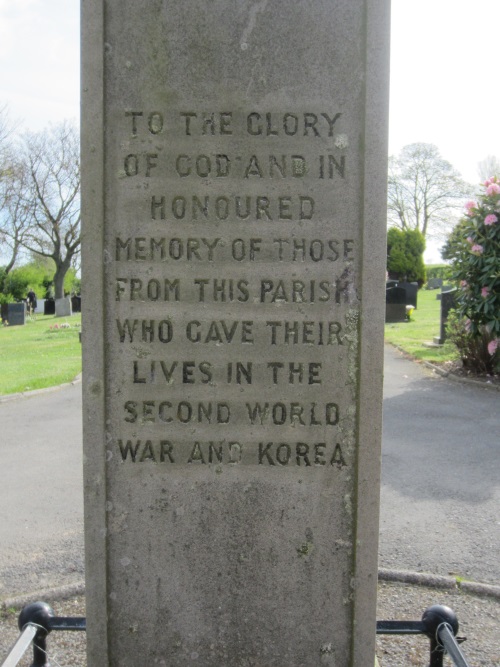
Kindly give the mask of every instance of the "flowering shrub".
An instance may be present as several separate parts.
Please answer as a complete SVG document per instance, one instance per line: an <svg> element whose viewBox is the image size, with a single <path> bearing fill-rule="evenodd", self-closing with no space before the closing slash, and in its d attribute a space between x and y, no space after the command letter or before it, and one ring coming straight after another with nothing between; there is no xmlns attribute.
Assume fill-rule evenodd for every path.
<svg viewBox="0 0 500 667"><path fill-rule="evenodd" d="M474 336L468 331L467 320L459 317L456 311L451 311L447 323L447 339L455 345L464 368L468 371L475 374L492 374L494 371L494 354L488 349L489 345L492 341L484 329L482 334Z"/></svg>
<svg viewBox="0 0 500 667"><path fill-rule="evenodd" d="M480 345L485 348L487 360L487 371L492 371L500 365L500 181L496 176L484 181L484 191L476 201L468 201L465 205L465 215L452 233L444 250L443 257L452 260L453 278L460 285L457 300L457 314L464 320L468 340L474 341L474 346Z"/></svg>

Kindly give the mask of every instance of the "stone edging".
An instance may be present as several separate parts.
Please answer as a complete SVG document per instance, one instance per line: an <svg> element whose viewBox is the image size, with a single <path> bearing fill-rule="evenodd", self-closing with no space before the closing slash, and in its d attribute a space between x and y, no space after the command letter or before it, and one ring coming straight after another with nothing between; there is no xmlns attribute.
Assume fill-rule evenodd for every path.
<svg viewBox="0 0 500 667"><path fill-rule="evenodd" d="M30 594L25 594L2 600L0 604L0 609L4 611L7 610L20 610L26 605L36 601L63 600L75 596L84 595L85 591L85 583L83 581L54 588L45 589L34 592Z"/></svg>
<svg viewBox="0 0 500 667"><path fill-rule="evenodd" d="M487 596L500 600L500 586L463 580L458 578L409 571L386 569L378 569L378 580L393 583L403 583L425 587L459 591L474 596ZM85 585L82 581L76 583L54 588L37 591L32 593L4 599L0 603L0 610L19 609L32 602L40 600L60 600L79 595L85 595Z"/></svg>
<svg viewBox="0 0 500 667"><path fill-rule="evenodd" d="M470 384L486 389L490 389L500 391L500 385L492 383L487 382L481 382L472 378L464 377L457 375L450 371L447 371L438 366L435 365L430 362L423 360L423 364L434 371L438 374L454 381L459 382L466 384Z"/></svg>
<svg viewBox="0 0 500 667"><path fill-rule="evenodd" d="M385 341L385 343L402 353L407 359L416 363L420 363L436 372L440 376L450 379L456 382L460 382L466 384L470 384L482 388L491 390L500 391L500 385L486 382L481 382L472 378L463 377L455 374L451 371L447 371L431 362L424 360L418 360L400 346L396 344Z"/></svg>
<svg viewBox="0 0 500 667"><path fill-rule="evenodd" d="M35 390L0 396L0 403L3 403L24 398L28 398L43 394L57 391L66 387L72 386L82 381L82 375L81 373L75 377L73 381L59 385L44 388Z"/></svg>
<svg viewBox="0 0 500 667"><path fill-rule="evenodd" d="M449 590L456 590L465 593L478 596L488 596L500 600L500 586L464 580L460 578L450 577L417 572L386 569L379 569L378 576L378 581L383 581L396 583L398 582L434 588L439 588Z"/></svg>

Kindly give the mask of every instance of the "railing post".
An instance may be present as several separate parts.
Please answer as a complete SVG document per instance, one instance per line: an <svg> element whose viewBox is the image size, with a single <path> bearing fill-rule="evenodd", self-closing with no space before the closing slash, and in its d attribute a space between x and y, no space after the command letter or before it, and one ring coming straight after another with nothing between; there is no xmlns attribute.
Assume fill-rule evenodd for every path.
<svg viewBox="0 0 500 667"><path fill-rule="evenodd" d="M50 630L50 619L55 615L52 609L48 604L41 602L35 602L24 607L19 616L18 625L21 631L29 624L35 626L37 630L33 643L33 662L31 667L50 667L50 663L46 651L46 637Z"/></svg>
<svg viewBox="0 0 500 667"><path fill-rule="evenodd" d="M456 635L459 627L458 620L455 613L451 608L443 605L434 605L426 610L422 617L422 623L424 627L424 633L430 638L430 660L429 667L443 667L444 651L438 636L438 629L441 624L445 623L449 625L452 630L454 635Z"/></svg>

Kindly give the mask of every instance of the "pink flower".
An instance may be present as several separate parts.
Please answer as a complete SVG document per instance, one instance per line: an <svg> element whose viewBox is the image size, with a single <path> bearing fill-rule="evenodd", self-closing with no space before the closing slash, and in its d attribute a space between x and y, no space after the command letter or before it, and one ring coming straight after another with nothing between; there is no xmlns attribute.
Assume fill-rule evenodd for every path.
<svg viewBox="0 0 500 667"><path fill-rule="evenodd" d="M469 242L471 245L473 242L472 236L471 238L470 236L466 238L467 242Z"/></svg>
<svg viewBox="0 0 500 667"><path fill-rule="evenodd" d="M500 185L494 182L489 184L486 189L486 195L489 196L496 194L500 194Z"/></svg>
<svg viewBox="0 0 500 667"><path fill-rule="evenodd" d="M496 338L498 339L493 339L488 345L488 353L492 356L494 355L499 345L500 341L500 339Z"/></svg>
<svg viewBox="0 0 500 667"><path fill-rule="evenodd" d="M488 226L491 225L492 225L499 221L498 220L497 216L493 214L490 214L485 217L484 224Z"/></svg>
<svg viewBox="0 0 500 667"><path fill-rule="evenodd" d="M497 183L498 182L498 178L495 176L493 176L489 178L484 182L484 186L487 187L491 184L493 183Z"/></svg>
<svg viewBox="0 0 500 667"><path fill-rule="evenodd" d="M478 255L482 254L484 250L483 246L478 244L476 244L471 247L471 252Z"/></svg>
<svg viewBox="0 0 500 667"><path fill-rule="evenodd" d="M477 207L477 206L476 202L472 201L467 201L465 205L466 213L466 215L472 215L472 210Z"/></svg>
<svg viewBox="0 0 500 667"><path fill-rule="evenodd" d="M481 290L481 295L484 299L485 298L488 296L489 292L489 288L487 287L483 287Z"/></svg>

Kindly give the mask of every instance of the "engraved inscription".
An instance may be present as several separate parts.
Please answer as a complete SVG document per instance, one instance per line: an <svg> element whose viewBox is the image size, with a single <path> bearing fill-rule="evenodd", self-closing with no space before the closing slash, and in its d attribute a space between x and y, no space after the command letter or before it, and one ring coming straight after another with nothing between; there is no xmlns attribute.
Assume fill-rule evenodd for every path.
<svg viewBox="0 0 500 667"><path fill-rule="evenodd" d="M117 167L119 195L126 201L124 223L110 240L109 257L114 268L110 285L111 301L115 310L112 334L122 381L114 421L112 461L131 464L198 467L251 465L261 467L341 472L352 465L355 436L349 398L355 390L355 378L348 367L356 346L358 241L348 230L343 207L343 190L348 182L350 147L343 114L340 109L234 110L165 109L160 106L149 109L134 108L123 111L121 155Z"/></svg>

